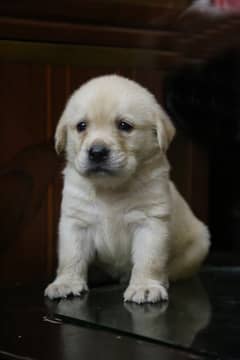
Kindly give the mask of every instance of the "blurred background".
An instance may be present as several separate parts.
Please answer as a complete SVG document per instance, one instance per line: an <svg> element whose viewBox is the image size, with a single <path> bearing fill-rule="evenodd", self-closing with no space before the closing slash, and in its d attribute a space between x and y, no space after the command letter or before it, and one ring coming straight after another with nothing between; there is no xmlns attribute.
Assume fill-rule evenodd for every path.
<svg viewBox="0 0 240 360"><path fill-rule="evenodd" d="M191 117L198 116L198 96L191 98L191 87L185 81L190 71L194 73L210 62L214 79L209 82L205 71L204 90L209 88L216 77L220 78L233 64L237 74L239 64L228 59L216 73L213 59L229 49L240 49L240 22L237 2L198 1L196 6L189 0L106 0L102 1L58 0L36 2L11 0L0 2L0 105L0 287L18 284L26 284L47 282L53 277L56 265L57 226L61 196L63 159L57 158L54 151L53 138L55 127L68 96L85 81L95 76L111 73L121 74L139 82L153 92L161 103L167 106L169 88L165 86L168 77L183 69L182 83L186 85L193 107ZM238 190L238 147L222 140L229 137L230 121L227 116L219 132L213 132L206 142L180 126L176 137L169 152L173 179L198 216L209 224L212 234L212 246L209 263L224 265L229 264L240 265L240 204ZM219 84L223 91L214 106L218 108L219 104L227 99L226 112L233 105L223 83L235 77L235 71ZM206 115L203 131L214 123L219 129L218 118L220 111L215 111L216 119ZM239 83L234 81L234 97L239 95ZM205 100L201 97L200 106L204 107ZM176 120L180 113L177 106ZM181 88L176 93L181 97Z"/></svg>

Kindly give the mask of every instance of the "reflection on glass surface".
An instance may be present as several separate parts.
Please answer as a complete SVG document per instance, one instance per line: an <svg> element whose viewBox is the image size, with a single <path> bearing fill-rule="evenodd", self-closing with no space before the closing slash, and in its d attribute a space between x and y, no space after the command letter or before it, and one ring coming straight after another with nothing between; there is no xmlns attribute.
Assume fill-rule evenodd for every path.
<svg viewBox="0 0 240 360"><path fill-rule="evenodd" d="M211 313L211 309L207 294L202 285L199 279L195 279L185 282L178 283L173 285L171 290L169 303L148 304L140 305L132 303L124 303L122 296L124 289L122 286L114 286L96 289L92 290L87 294L80 298L73 298L60 300L56 306L55 313L80 322L84 321L98 326L133 334L190 348L197 334L209 324Z"/></svg>
<svg viewBox="0 0 240 360"><path fill-rule="evenodd" d="M211 310L210 303L206 292L198 279L194 279L191 283L179 283L172 287L170 302L168 306L164 304L146 304L143 306L138 306L135 304L129 303L125 304L125 308L132 314L132 331L135 333L144 334L145 336L181 345L185 347L191 347L195 337L199 332L207 326L210 320Z"/></svg>
<svg viewBox="0 0 240 360"><path fill-rule="evenodd" d="M152 304L138 305L131 303L124 303L122 298L125 286L117 286L100 287L92 290L85 296L81 298L71 298L59 301L45 300L50 313L67 321L80 325L79 330L82 325L92 326L111 331L114 330L119 335L123 334L130 335L138 339L148 340L175 345L192 350L198 353L207 354L218 359L240 359L239 335L240 331L240 267L214 267L204 268L200 275L200 279L196 278L188 281L172 284L170 290L170 300L168 304Z"/></svg>

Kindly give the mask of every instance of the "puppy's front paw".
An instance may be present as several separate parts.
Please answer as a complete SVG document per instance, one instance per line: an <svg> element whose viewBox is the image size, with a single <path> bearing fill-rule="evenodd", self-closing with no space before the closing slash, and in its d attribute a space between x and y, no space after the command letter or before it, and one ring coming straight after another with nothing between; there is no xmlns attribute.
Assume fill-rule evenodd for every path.
<svg viewBox="0 0 240 360"><path fill-rule="evenodd" d="M83 280L56 279L54 282L49 285L48 286L45 290L44 295L50 298L51 299L61 298L65 298L69 295L79 296L84 292L88 291L88 287L85 281Z"/></svg>
<svg viewBox="0 0 240 360"><path fill-rule="evenodd" d="M124 294L124 302L129 301L134 302L139 304L146 303L155 303L159 301L167 301L168 299L168 294L167 290L164 286L159 283L154 281L154 284L148 283L148 282L140 284L131 284L126 290Z"/></svg>

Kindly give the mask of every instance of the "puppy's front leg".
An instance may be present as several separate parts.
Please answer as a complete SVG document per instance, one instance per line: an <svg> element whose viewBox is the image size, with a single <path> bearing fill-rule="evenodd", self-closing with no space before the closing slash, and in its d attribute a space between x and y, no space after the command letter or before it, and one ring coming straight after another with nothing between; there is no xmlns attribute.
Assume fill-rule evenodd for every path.
<svg viewBox="0 0 240 360"><path fill-rule="evenodd" d="M124 301L132 301L140 304L148 302L153 303L163 300L163 301L168 299L167 286L168 288L168 281L166 273L166 266L168 255L168 238L169 234L168 227L168 221L156 219L151 219L148 223L141 226L135 233L132 252L133 262L133 267L129 286L128 287L124 294Z"/></svg>
<svg viewBox="0 0 240 360"><path fill-rule="evenodd" d="M83 292L88 290L87 281L87 277L88 265L94 252L93 245L87 237L86 230L82 228L78 225L77 221L68 217L62 216L60 221L59 232L59 264L56 279L45 289L45 295L52 299L66 297L71 294L76 296L81 294Z"/></svg>

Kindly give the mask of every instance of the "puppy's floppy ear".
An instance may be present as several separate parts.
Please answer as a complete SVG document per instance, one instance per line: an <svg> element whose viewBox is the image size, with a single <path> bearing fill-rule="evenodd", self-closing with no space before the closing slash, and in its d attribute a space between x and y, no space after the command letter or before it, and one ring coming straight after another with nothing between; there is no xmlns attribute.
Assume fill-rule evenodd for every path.
<svg viewBox="0 0 240 360"><path fill-rule="evenodd" d="M158 142L161 149L165 152L166 152L175 134L175 128L166 112L159 106L159 108L156 113L156 126Z"/></svg>
<svg viewBox="0 0 240 360"><path fill-rule="evenodd" d="M65 112L64 112L61 117L57 126L55 134L55 149L58 155L64 151L66 144L67 133L66 126L65 116Z"/></svg>

